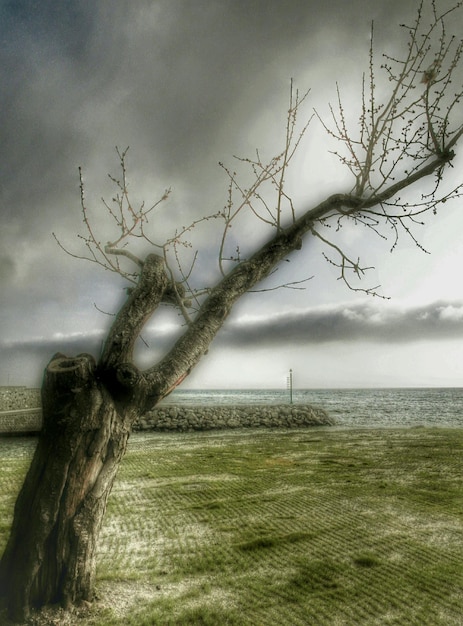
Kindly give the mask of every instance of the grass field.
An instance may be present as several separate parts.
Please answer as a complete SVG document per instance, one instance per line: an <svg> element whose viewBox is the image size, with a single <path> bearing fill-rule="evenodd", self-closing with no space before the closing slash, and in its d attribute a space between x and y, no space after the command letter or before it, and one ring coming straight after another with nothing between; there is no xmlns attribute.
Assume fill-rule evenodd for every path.
<svg viewBox="0 0 463 626"><path fill-rule="evenodd" d="M102 534L98 571L98 600L89 611L80 610L70 617L49 611L45 624L77 624L85 626L211 625L313 625L320 626L381 624L446 626L463 625L463 429L440 429L352 430L318 428L288 431L239 431L181 434L134 434L110 500ZM0 551L5 543L15 497L34 446L31 439L0 439Z"/></svg>

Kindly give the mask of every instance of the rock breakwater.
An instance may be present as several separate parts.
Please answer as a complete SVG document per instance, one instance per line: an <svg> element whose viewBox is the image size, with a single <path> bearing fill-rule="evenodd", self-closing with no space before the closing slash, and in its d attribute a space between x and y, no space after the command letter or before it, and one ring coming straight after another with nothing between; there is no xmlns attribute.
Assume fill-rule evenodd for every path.
<svg viewBox="0 0 463 626"><path fill-rule="evenodd" d="M178 431L211 430L241 428L287 428L334 425L334 422L323 409L305 405L247 405L183 406L168 405L158 407L138 420L134 426L134 430Z"/></svg>
<svg viewBox="0 0 463 626"><path fill-rule="evenodd" d="M307 405L275 405L269 404L253 405L161 405L138 419L134 426L134 431L175 431L186 432L190 431L247 428L301 428L313 426L329 426L335 424L324 409ZM43 425L40 405L40 390L23 387L0 387L0 434L38 433Z"/></svg>

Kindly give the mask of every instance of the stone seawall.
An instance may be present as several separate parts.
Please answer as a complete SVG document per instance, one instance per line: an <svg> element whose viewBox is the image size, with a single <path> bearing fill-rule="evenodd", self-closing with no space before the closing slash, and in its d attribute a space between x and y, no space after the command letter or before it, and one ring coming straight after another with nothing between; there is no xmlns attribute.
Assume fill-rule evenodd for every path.
<svg viewBox="0 0 463 626"><path fill-rule="evenodd" d="M334 422L323 409L313 407L305 405L254 405L180 406L170 405L158 407L141 418L134 425L134 431L179 431L210 430L240 428L291 428L334 425ZM0 412L0 434L13 434L36 433L40 431L42 423L41 409L37 408Z"/></svg>

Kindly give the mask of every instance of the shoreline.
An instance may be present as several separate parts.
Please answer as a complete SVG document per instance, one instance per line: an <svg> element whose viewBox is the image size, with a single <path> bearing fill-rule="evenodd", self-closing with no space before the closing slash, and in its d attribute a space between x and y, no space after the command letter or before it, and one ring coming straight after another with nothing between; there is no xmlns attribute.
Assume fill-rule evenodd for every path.
<svg viewBox="0 0 463 626"><path fill-rule="evenodd" d="M409 390L375 391L364 390L355 391L297 391L292 405L284 392L262 392L258 391L238 393L231 391L220 393L188 390L179 392L178 396L171 395L156 406L154 414L148 413L141 417L135 429L153 428L163 430L177 429L190 431L207 428L272 427L294 427L306 424L298 419L283 419L284 414L302 406L319 407L331 417L330 428L340 429L414 427L463 427L463 390L451 390L421 389L416 393ZM0 388L0 410L14 409L16 413L0 413L0 432L10 431L35 432L40 431L40 391L19 387ZM266 411L273 412L281 406L281 418L256 420L250 419L260 411L260 406L264 406ZM203 415L212 413L224 412L218 424L203 424ZM238 417L236 412L245 410L251 417ZM12 422L15 415L14 422L5 427L5 420L9 417ZM177 419L178 411L182 412L182 419ZM13 394L19 401L13 402ZM32 415L35 411L36 415L35 422Z"/></svg>
<svg viewBox="0 0 463 626"><path fill-rule="evenodd" d="M173 431L184 432L218 430L264 428L302 428L320 426L335 426L335 422L324 409L307 405L283 405L261 404L237 405L172 405L159 406L138 419L133 426L133 432L148 431L164 432ZM42 426L42 412L40 408L24 408L15 410L0 411L0 436L39 434Z"/></svg>

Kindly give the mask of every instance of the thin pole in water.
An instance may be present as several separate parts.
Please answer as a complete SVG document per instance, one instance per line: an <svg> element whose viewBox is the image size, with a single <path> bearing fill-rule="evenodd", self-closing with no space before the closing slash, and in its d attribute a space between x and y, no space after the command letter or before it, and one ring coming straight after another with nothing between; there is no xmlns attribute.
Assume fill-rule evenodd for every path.
<svg viewBox="0 0 463 626"><path fill-rule="evenodd" d="M289 391L290 397L290 404L293 404L293 380L292 369L290 369L289 375L287 378L287 387Z"/></svg>

